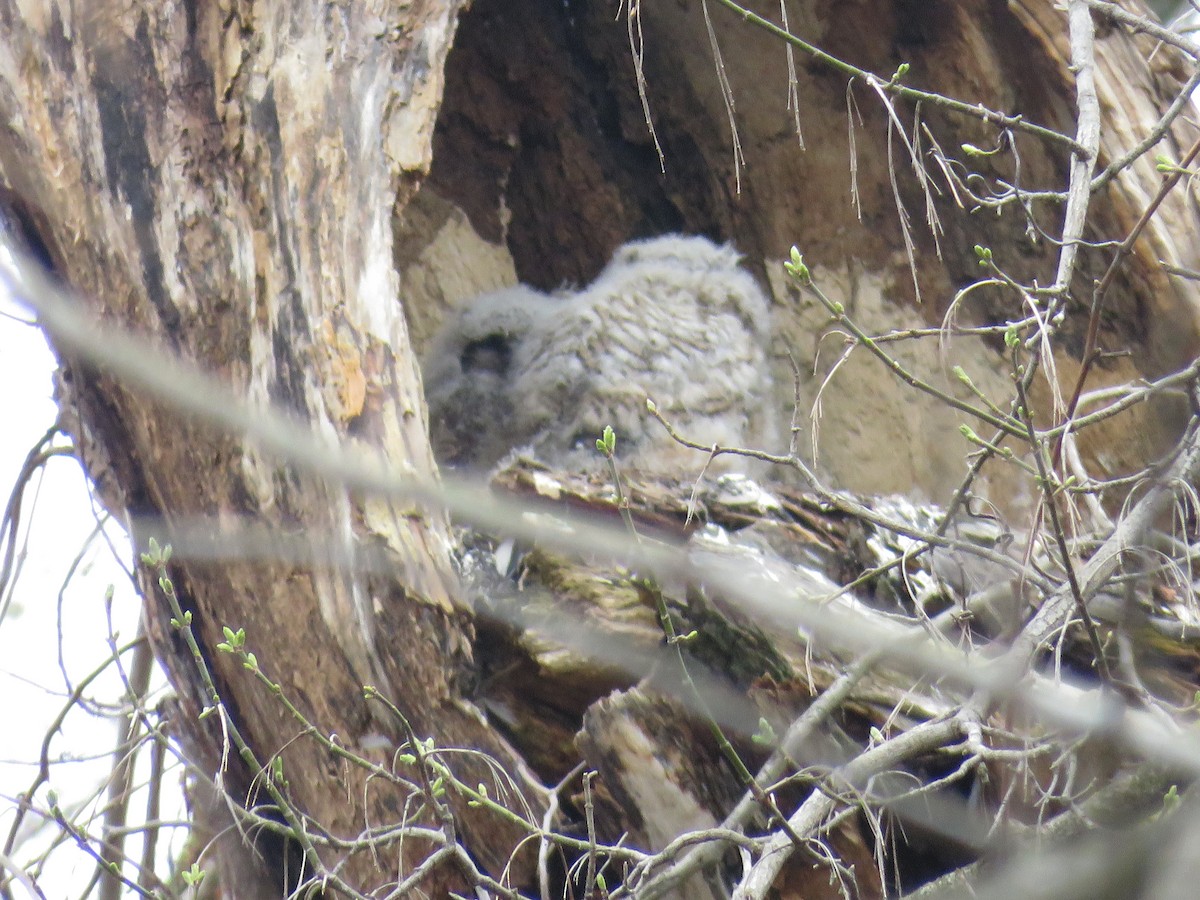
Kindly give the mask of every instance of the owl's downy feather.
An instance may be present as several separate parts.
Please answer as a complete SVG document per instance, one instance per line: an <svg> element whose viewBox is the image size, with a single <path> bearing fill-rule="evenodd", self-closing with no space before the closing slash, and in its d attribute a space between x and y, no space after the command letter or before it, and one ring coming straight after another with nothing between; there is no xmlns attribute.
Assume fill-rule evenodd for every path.
<svg viewBox="0 0 1200 900"><path fill-rule="evenodd" d="M520 285L477 297L444 325L435 336L422 367L426 398L430 413L431 441L440 463L487 468L514 447L512 434L505 427L515 417L514 366L518 349L538 323L556 308L549 296Z"/></svg>
<svg viewBox="0 0 1200 900"><path fill-rule="evenodd" d="M591 286L556 299L522 288L479 297L444 327L430 354L425 371L435 451L443 461L487 468L513 448L531 447L537 457L553 465L577 469L592 467L599 461L594 444L606 424L617 430L621 459L645 471L675 472L703 463L698 454L679 447L645 409L649 397L682 434L700 443L759 447L775 439L766 351L769 340L767 299L752 277L738 267L737 251L702 238L670 235L623 245ZM485 344L499 348L502 365L480 366L471 351Z"/></svg>

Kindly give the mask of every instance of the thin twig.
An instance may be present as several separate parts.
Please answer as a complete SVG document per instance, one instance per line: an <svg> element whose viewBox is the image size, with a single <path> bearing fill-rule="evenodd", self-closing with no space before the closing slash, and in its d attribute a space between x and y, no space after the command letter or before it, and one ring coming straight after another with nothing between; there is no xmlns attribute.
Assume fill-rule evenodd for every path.
<svg viewBox="0 0 1200 900"><path fill-rule="evenodd" d="M991 110L980 104L970 104L938 94L915 89L859 68L834 56L807 42L731 0L716 0L754 26L764 30L830 67L851 77L865 80L870 77L884 85L886 90L904 98L959 113L974 119L982 119L1000 127L1023 131L1068 148L1074 153L1087 157L1088 150L1073 139L1056 131L1028 122L1022 116L1013 116Z"/></svg>
<svg viewBox="0 0 1200 900"><path fill-rule="evenodd" d="M1103 277L1094 289L1080 371L1063 417L1063 433L1056 439L1053 456L1053 464L1056 468L1061 460L1062 444L1068 431L1091 368L1099 358L1098 347L1099 329L1104 302L1121 264L1132 252L1134 245L1167 195L1182 178L1183 172L1200 154L1200 137L1193 144L1177 168L1172 169L1166 176L1158 191L1118 249Z"/></svg>

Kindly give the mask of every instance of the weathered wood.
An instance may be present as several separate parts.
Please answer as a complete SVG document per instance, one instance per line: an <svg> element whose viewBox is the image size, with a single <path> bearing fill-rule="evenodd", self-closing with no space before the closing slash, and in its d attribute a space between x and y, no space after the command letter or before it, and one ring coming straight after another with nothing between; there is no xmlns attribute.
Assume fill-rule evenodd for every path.
<svg viewBox="0 0 1200 900"><path fill-rule="evenodd" d="M329 436L378 448L401 471L428 478L434 471L392 254L392 222L430 162L430 142L460 2L356 4L339 11L317 4L49 4L3 3L4 80L0 100L8 130L0 146L4 174L28 212L60 276L95 302L96 312L220 375L240 396L284 408ZM462 699L461 682L471 666L472 626L449 565L447 523L434 511L403 509L313 479L231 437L189 421L65 357L62 398L88 467L114 513L175 523L202 516L216 527L249 519L286 533L314 534L314 562L257 561L216 565L181 561L171 571L226 704L263 763L282 751L296 804L332 833L351 840L369 823L393 822L402 803L378 784L365 791L361 771L332 769L328 755L231 656L214 651L224 625L243 629L264 670L321 730L353 749L382 732L395 743L404 736L395 723L369 713L360 686L372 682L398 705L419 735L445 745L477 747L512 765L516 758ZM178 726L207 748L210 766L221 758L221 732L215 717L202 726L195 718L206 701L151 578L147 580L151 632L183 698ZM499 874L517 837L497 822L475 831L468 812L464 826L474 853ZM368 576L338 567L324 543L349 551L364 545L392 560L391 571ZM365 889L380 882L379 861L364 852L342 874ZM434 872L426 889L437 896L456 883L456 872ZM258 772L227 775L236 794L246 792ZM468 782L487 779L486 766L467 760ZM426 850L413 844L401 856L411 868Z"/></svg>

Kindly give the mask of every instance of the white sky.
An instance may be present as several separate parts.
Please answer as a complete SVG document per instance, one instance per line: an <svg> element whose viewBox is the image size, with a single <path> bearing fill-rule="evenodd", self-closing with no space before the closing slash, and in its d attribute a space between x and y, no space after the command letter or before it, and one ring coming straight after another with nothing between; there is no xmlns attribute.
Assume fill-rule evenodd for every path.
<svg viewBox="0 0 1200 900"><path fill-rule="evenodd" d="M74 685L110 658L106 590L113 586L112 621L119 645L136 636L139 601L122 566L130 561L128 545L119 528L107 528L121 561L101 538L87 543L97 524L81 469L70 456L52 459L26 492L17 547L21 568L7 612L0 621L0 850L14 819L14 797L32 784L43 739ZM55 421L57 410L51 394L55 362L40 331L11 318L29 319L29 314L0 296L0 474L0 504L6 501L29 450ZM75 710L50 744L51 778L35 797L44 809L47 789L54 789L64 810L80 810L76 821L87 822L102 804L116 736L115 722ZM48 898L81 896L95 869L95 863L81 851L68 846L55 850L36 879ZM45 827L32 837L26 836L39 818L31 814L26 818L14 859L25 864L44 850L57 833L57 826ZM84 695L107 704L119 703L124 687L113 666ZM168 775L164 816L179 815L178 774ZM164 851L179 842L167 831L159 839ZM14 896L25 896L26 888L14 881ZM79 557L76 575L63 585ZM135 799L130 816L140 816ZM140 853L137 840L126 848Z"/></svg>

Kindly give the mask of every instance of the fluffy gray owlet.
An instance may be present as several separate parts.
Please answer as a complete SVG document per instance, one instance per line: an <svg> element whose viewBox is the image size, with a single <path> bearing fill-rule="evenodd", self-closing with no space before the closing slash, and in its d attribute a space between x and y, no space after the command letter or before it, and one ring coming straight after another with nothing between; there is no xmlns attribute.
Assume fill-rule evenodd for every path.
<svg viewBox="0 0 1200 900"><path fill-rule="evenodd" d="M523 287L481 296L448 321L433 343L424 371L434 450L442 462L488 469L512 449L527 448L546 463L572 469L593 469L602 461L594 445L606 424L617 432L619 459L645 472L672 474L696 470L704 456L678 446L645 409L648 396L683 435L700 443L757 447L773 444L776 435L766 351L769 340L767 300L752 277L739 268L737 251L702 238L672 235L624 244L593 284L575 293L549 297ZM745 470L745 460L725 457L724 469Z"/></svg>
<svg viewBox="0 0 1200 900"><path fill-rule="evenodd" d="M518 348L540 320L556 308L550 298L530 288L519 286L482 295L448 318L434 337L422 366L425 394L429 410L431 443L439 463L474 468L489 468L516 446L528 442L528 435L517 435L512 429L517 401L514 392L513 372Z"/></svg>

